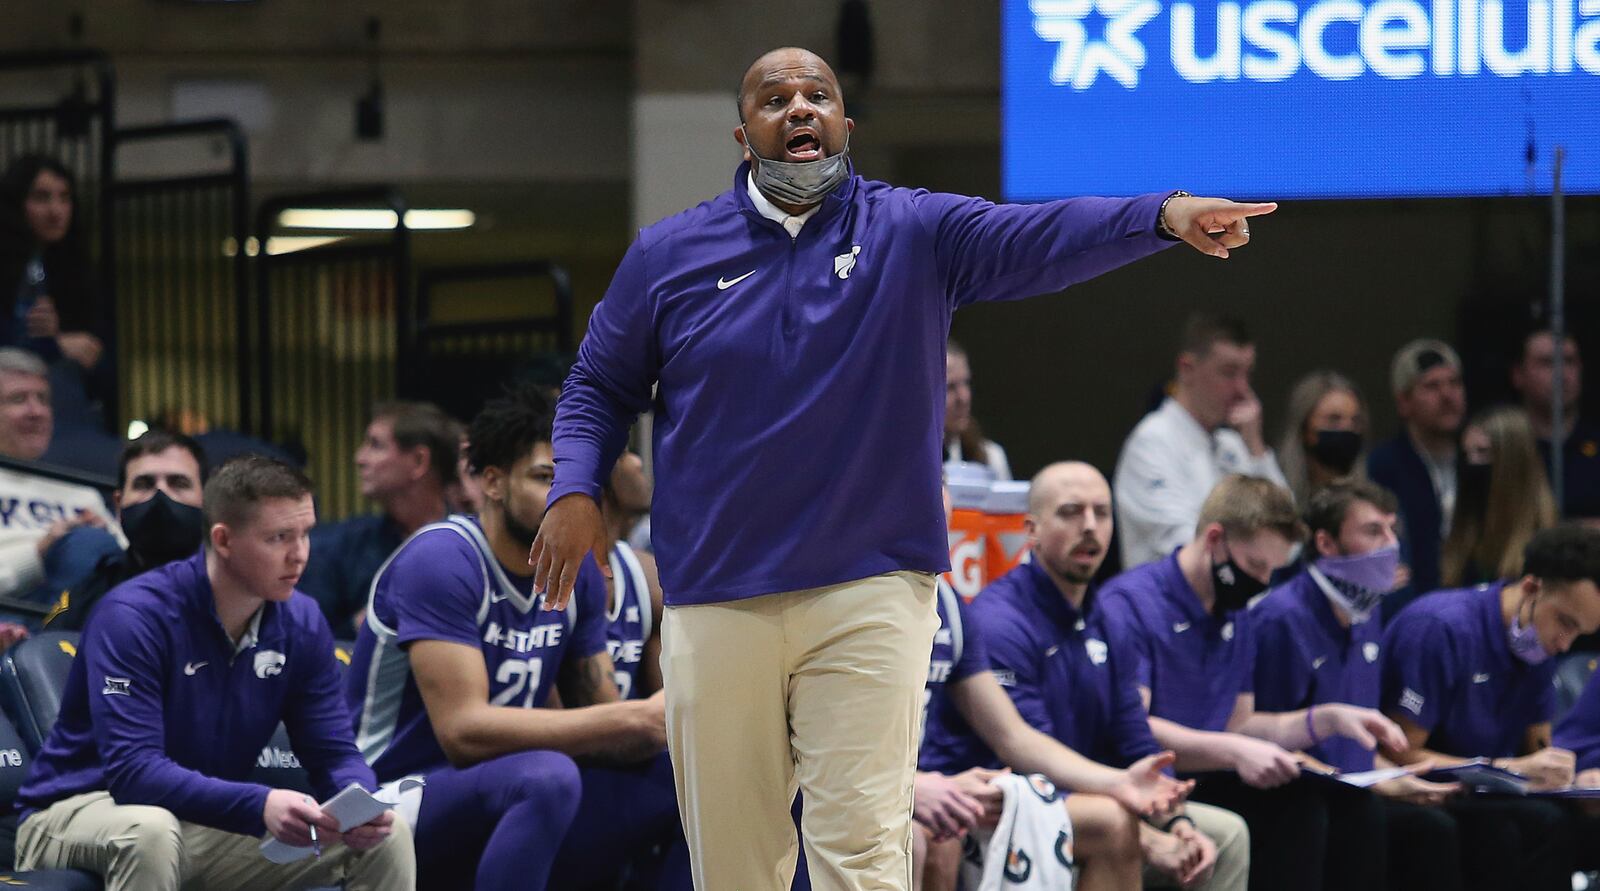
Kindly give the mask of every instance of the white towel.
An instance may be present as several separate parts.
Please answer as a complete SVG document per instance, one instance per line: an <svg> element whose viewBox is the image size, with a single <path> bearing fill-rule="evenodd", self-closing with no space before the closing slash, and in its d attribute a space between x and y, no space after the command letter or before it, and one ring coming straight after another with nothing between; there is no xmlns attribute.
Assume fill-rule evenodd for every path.
<svg viewBox="0 0 1600 891"><path fill-rule="evenodd" d="M1001 891L1006 888L1024 891L1069 891L1074 887L1072 826L1061 795L1047 779L1038 775L1003 774L992 781L1003 788L1005 795L1002 816L993 830L980 829L969 835L962 867L962 886L970 891Z"/></svg>

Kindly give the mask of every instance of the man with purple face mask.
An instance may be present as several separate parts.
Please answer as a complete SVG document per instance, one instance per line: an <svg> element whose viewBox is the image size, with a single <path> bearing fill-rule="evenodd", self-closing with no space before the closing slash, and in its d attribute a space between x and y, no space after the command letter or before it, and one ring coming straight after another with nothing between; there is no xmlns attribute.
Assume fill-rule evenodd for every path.
<svg viewBox="0 0 1600 891"><path fill-rule="evenodd" d="M1338 702L1310 708L1276 711L1258 707L1255 697L1255 618L1247 603L1265 588L1273 570L1287 562L1292 543L1301 539L1303 530L1288 490L1263 479L1233 475L1217 483L1202 505L1194 538L1164 560L1131 569L1108 582L1098 593L1090 617L1104 632L1114 658L1127 665L1146 702L1155 742L1175 752L1179 772L1200 774L1193 798L1240 814L1251 828L1251 889L1366 889L1383 884L1380 865L1365 855L1367 827L1380 818L1365 801L1301 778L1300 760L1294 753L1341 736L1364 748L1396 748L1405 744L1400 729L1374 709Z"/></svg>
<svg viewBox="0 0 1600 891"><path fill-rule="evenodd" d="M1256 646L1254 673L1256 708L1266 712L1305 711L1313 724L1317 708L1340 702L1375 710L1379 703L1382 629L1376 613L1384 597L1396 587L1399 558L1395 497L1370 481L1347 478L1335 481L1312 494L1305 512L1310 534L1305 568L1251 606L1250 615ZM1461 884L1456 824L1449 813L1437 807L1454 787L1405 776L1375 786L1374 791L1340 790L1342 795L1359 799L1366 816L1364 856L1396 889L1459 888ZM1373 770L1375 753L1344 737L1316 738L1304 753L1343 773Z"/></svg>
<svg viewBox="0 0 1600 891"><path fill-rule="evenodd" d="M1536 789L1556 788L1573 783L1574 753L1551 745L1554 664L1548 657L1568 651L1575 637L1600 629L1600 531L1567 524L1536 533L1525 550L1523 578L1465 589L1437 592L1408 605L1390 623L1383 636L1382 707L1405 731L1409 749L1394 755L1400 764L1429 760L1443 767L1478 757L1528 777ZM1568 888L1572 870L1574 843L1565 813L1548 801L1519 799L1474 799L1451 806L1460 825L1463 851L1486 851L1470 877L1475 887Z"/></svg>

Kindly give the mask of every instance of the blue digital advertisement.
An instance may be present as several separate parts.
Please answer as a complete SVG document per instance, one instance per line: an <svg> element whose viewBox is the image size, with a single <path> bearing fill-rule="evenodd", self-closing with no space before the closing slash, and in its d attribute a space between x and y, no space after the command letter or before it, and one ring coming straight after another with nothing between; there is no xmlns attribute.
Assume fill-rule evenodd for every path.
<svg viewBox="0 0 1600 891"><path fill-rule="evenodd" d="M1003 187L1008 201L1037 201L1077 195L1128 195L1173 188L1251 199L1549 195L1555 147L1565 147L1564 192L1600 194L1600 0L1242 0L1238 2L1183 2L1179 0L1003 0Z"/></svg>

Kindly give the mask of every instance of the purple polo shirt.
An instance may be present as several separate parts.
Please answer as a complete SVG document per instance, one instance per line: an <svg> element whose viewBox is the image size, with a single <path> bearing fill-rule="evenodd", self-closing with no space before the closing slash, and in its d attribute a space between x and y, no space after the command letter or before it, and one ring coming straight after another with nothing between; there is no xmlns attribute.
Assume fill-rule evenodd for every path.
<svg viewBox="0 0 1600 891"><path fill-rule="evenodd" d="M1309 570L1302 571L1258 601L1248 612L1255 649L1254 677L1255 709L1261 712L1287 712L1327 703L1346 703L1376 710L1379 704L1381 677L1381 624L1376 617L1345 629L1340 623L1331 602ZM1371 770L1374 765L1374 754L1349 738L1332 737L1306 750L1310 755L1344 772Z"/></svg>
<svg viewBox="0 0 1600 891"><path fill-rule="evenodd" d="M1553 716L1555 659L1529 667L1511 652L1500 606L1503 582L1466 589L1439 591L1412 602L1390 621L1384 633L1381 704L1386 712L1402 715L1429 732L1426 747L1445 754L1460 757L1510 757L1522 754L1528 726L1550 721Z"/></svg>
<svg viewBox="0 0 1600 891"><path fill-rule="evenodd" d="M1600 767L1600 672L1590 678L1578 700L1554 730L1553 745L1573 751L1577 758L1577 770L1581 771Z"/></svg>
<svg viewBox="0 0 1600 891"><path fill-rule="evenodd" d="M1015 568L990 584L972 603L969 614L982 633L995 673L1025 722L1095 761L1122 766L1161 750L1150 732L1147 716L1130 677L1121 673L1101 635L1067 602L1048 575L1032 561ZM996 757L955 712L936 709L918 762L921 769L952 773L974 766L998 766Z"/></svg>
<svg viewBox="0 0 1600 891"><path fill-rule="evenodd" d="M1169 246L1155 231L1163 193L1128 199L1081 198L1031 205L998 205L982 199L900 188L854 175L825 197L796 237L757 211L747 192L748 165L741 165L728 192L640 231L595 311L561 395L554 425L555 482L549 501L579 492L597 499L637 414L654 409L652 536L667 606L719 602L846 582L898 570L942 572L950 567L940 494L946 344L953 312L966 305L1056 292Z"/></svg>
<svg viewBox="0 0 1600 891"><path fill-rule="evenodd" d="M1240 610L1215 617L1205 611L1199 598L1181 574L1175 551L1164 560L1147 563L1114 577L1097 593L1093 607L1096 624L1104 630L1115 657L1130 670L1135 683L1151 691L1149 714L1198 730L1225 732L1239 695L1253 692L1254 652L1248 610Z"/></svg>

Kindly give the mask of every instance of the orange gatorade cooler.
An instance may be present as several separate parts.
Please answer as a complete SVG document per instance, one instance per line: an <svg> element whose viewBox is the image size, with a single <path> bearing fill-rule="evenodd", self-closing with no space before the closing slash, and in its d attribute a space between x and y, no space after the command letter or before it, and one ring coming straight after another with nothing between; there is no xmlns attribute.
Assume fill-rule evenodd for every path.
<svg viewBox="0 0 1600 891"><path fill-rule="evenodd" d="M952 482L949 486L953 508L948 537L952 570L946 578L959 595L969 600L991 581L1018 565L1026 554L1025 518L1028 483L1021 481L984 482Z"/></svg>

